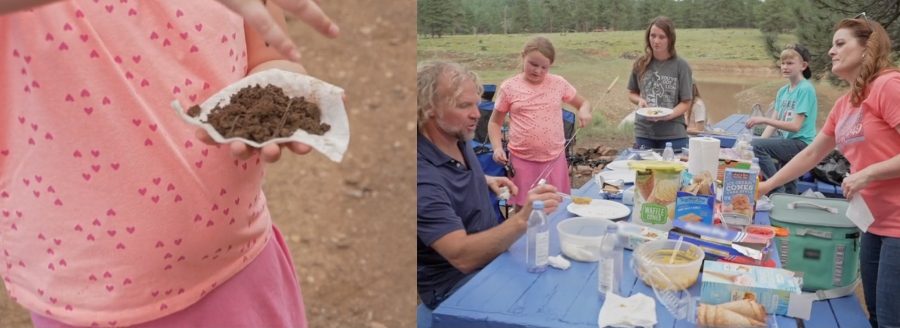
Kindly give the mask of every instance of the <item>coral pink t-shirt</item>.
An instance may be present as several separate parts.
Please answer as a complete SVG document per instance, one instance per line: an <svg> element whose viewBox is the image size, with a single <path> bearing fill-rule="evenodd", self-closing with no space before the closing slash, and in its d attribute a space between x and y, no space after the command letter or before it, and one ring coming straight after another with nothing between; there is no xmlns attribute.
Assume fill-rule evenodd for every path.
<svg viewBox="0 0 900 328"><path fill-rule="evenodd" d="M494 107L498 112L510 114L509 151L515 156L532 161L545 162L556 159L564 151L565 139L562 118L562 103L572 100L576 94L576 89L559 75L547 74L543 82L537 86L525 80L524 74L520 73L508 79L501 84L498 101Z"/></svg>
<svg viewBox="0 0 900 328"><path fill-rule="evenodd" d="M262 250L270 236L271 222L261 187L264 166L257 157L246 161L233 159L227 147L207 146L194 137L195 129L181 121L168 104L177 99L186 107L197 103L246 74L248 64L242 19L214 1L85 0L60 2L0 17L0 270L10 297L31 311L73 325L128 325L162 317L188 307L246 266Z"/></svg>
<svg viewBox="0 0 900 328"><path fill-rule="evenodd" d="M870 166L892 158L900 154L900 133L895 129L900 123L900 72L890 72L877 77L869 86L869 94L858 108L850 104L850 95L845 95L837 100L825 123L822 132L835 138L838 147L851 164L851 172L858 172ZM900 178L873 181L860 191L875 219L869 230L878 235L894 237L900 237L900 195L897 188L900 183Z"/></svg>

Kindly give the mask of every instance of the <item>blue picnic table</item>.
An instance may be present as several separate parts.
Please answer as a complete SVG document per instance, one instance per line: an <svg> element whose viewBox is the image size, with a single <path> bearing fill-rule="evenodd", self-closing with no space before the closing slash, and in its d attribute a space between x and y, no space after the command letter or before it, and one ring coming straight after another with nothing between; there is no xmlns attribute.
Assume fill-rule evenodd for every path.
<svg viewBox="0 0 900 328"><path fill-rule="evenodd" d="M826 197L843 198L843 193L841 187L824 181L817 180L811 173L807 173L797 181L797 192L801 193L809 189L823 193ZM750 116L746 114L733 114L729 116L713 125L714 128L720 129L730 134L739 135L748 131L745 125Z"/></svg>
<svg viewBox="0 0 900 328"><path fill-rule="evenodd" d="M432 312L420 306L418 311L419 327L548 327L598 327L598 315L603 302L597 288L596 263L574 262L568 270L549 269L542 273L528 273L525 266L525 238L523 237L478 273L472 279ZM843 298L813 302L811 319L804 322L805 327L870 327L857 296L852 294ZM620 286L623 297L641 293L655 298L652 289L637 277L627 264ZM573 216L564 208L568 205L568 200L549 216L550 228L550 255L560 255L557 224L561 221ZM657 327L694 327L694 323L674 318L657 299L656 313L658 322ZM598 197L600 189L592 179L579 189L573 190L572 195ZM797 327L799 319L775 315L777 327L790 328ZM759 224L769 224L768 212L758 212L754 220ZM688 290L699 300L700 285L699 281ZM630 264L632 251L625 250L625 262ZM778 253L773 253L774 260L778 264Z"/></svg>
<svg viewBox="0 0 900 328"><path fill-rule="evenodd" d="M417 328L466 327L597 327L602 300L597 290L596 264L573 261L570 269L563 271L551 269L539 274L526 272L524 263L525 241L523 236L505 252L492 261L465 285L432 312L420 304L417 309ZM856 294L852 294L841 298L814 302L810 319L803 320L782 316L774 316L777 327L848 327L857 328L870 326ZM640 293L656 298L652 289L640 280L631 269L630 265L626 265L620 287L623 297ZM560 255L558 234L556 227L559 222L573 216L564 208L568 205L568 200L548 217L551 227L550 255ZM655 327L694 327L695 325L685 320L676 320L657 300L656 312L658 323ZM733 114L714 126L738 135L745 130L744 125L749 116L742 114ZM572 195L598 198L600 189L592 178L581 187L572 191ZM758 212L754 219L757 224L769 224L769 212ZM700 280L688 290L696 298L700 297ZM625 250L625 263L630 263L632 251ZM780 264L777 252L772 254L774 261Z"/></svg>

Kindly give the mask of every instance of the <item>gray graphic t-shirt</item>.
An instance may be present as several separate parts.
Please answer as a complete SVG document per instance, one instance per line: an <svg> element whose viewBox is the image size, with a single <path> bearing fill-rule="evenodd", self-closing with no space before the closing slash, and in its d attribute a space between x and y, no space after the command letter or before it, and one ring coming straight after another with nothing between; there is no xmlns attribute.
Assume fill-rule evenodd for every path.
<svg viewBox="0 0 900 328"><path fill-rule="evenodd" d="M674 57L663 61L651 60L643 77L639 84L636 70L632 71L628 86L629 90L638 92L650 107L673 108L682 101L692 99L692 85L693 81L691 69L687 62L679 57ZM637 114L635 121L635 136L656 140L687 138L685 118L682 116L669 121L652 122Z"/></svg>

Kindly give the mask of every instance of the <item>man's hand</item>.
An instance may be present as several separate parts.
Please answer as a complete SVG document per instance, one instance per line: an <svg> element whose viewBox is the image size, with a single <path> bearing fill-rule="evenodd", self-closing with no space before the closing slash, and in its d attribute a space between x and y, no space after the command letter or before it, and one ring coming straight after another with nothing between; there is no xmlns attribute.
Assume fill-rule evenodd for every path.
<svg viewBox="0 0 900 328"><path fill-rule="evenodd" d="M295 45L265 7L264 1L258 0L218 0L226 7L243 17L247 23L255 29L263 39L267 43L286 57L294 61L299 61L301 56ZM339 28L321 9L318 5L319 0L271 0L285 11L294 15L323 35L333 38L338 36Z"/></svg>
<svg viewBox="0 0 900 328"><path fill-rule="evenodd" d="M556 210L562 201L562 198L558 192L557 187L547 184L537 186L528 192L528 198L521 212L523 214L522 217L526 222L532 210L532 205L534 201L539 200L543 201L544 205L544 213L549 214Z"/></svg>
<svg viewBox="0 0 900 328"><path fill-rule="evenodd" d="M489 187L496 195L500 195L502 191L500 190L504 186L508 188L511 195L515 195L518 193L518 189L516 185L512 181L506 177L489 176L485 176Z"/></svg>
<svg viewBox="0 0 900 328"><path fill-rule="evenodd" d="M300 155L309 153L312 149L310 146L299 142L292 142L276 144L268 144L261 148L257 148L249 147L246 143L239 141L234 141L228 144L233 156L240 159L245 160L257 154L267 163L273 163L279 160L282 152L282 148L287 148L293 152ZM196 129L196 137L201 141L209 145L219 145L203 128Z"/></svg>

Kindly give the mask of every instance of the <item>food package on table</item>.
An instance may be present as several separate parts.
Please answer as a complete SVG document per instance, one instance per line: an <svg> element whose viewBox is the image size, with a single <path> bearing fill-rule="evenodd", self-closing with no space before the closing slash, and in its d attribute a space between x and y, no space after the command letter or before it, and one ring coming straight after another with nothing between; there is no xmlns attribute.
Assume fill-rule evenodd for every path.
<svg viewBox="0 0 900 328"><path fill-rule="evenodd" d="M788 308L792 294L801 294L801 278L795 272L783 269L712 261L706 260L703 265L703 271L701 275L701 302L711 304L719 304L739 300L750 300L755 301L762 305L768 314L787 314Z"/></svg>
<svg viewBox="0 0 900 328"><path fill-rule="evenodd" d="M725 170L725 177L723 181L722 214L722 220L727 226L745 227L752 224L755 211L755 205L757 182L757 174L751 170L733 169L730 168Z"/></svg>
<svg viewBox="0 0 900 328"><path fill-rule="evenodd" d="M664 161L629 161L629 168L636 171L634 205L631 222L661 230L667 231L671 229L675 214L675 204L677 193L681 188L681 174L685 167L679 163Z"/></svg>
<svg viewBox="0 0 900 328"><path fill-rule="evenodd" d="M767 315L764 307L754 300L744 299L717 305L699 303L697 311L697 324L702 327L731 328L756 327L767 327Z"/></svg>
<svg viewBox="0 0 900 328"><path fill-rule="evenodd" d="M640 245L646 242L654 240L663 240L668 239L668 232L624 221L616 222L619 227L619 234L625 237L625 249L634 250Z"/></svg>
<svg viewBox="0 0 900 328"><path fill-rule="evenodd" d="M682 238L702 248L706 253L707 259L724 259L738 261L733 257L746 257L748 261L742 263L748 263L765 266L770 260L774 244L769 237L724 228L717 226L702 223L688 222L681 220L676 220L673 225L674 229L669 234L669 239L675 239Z"/></svg>

